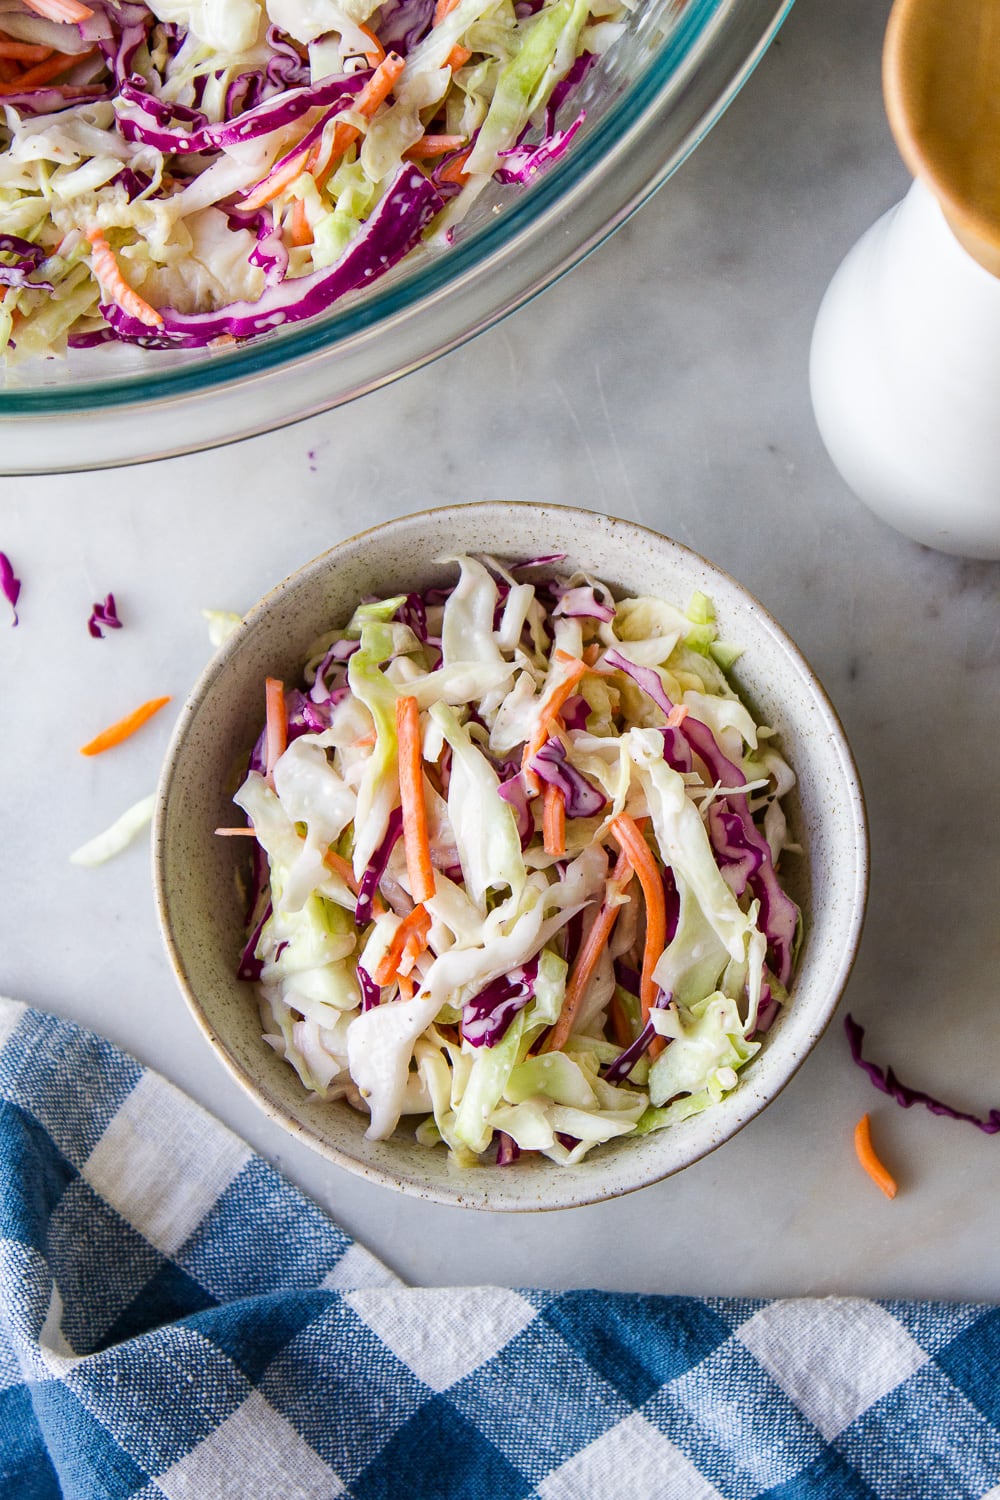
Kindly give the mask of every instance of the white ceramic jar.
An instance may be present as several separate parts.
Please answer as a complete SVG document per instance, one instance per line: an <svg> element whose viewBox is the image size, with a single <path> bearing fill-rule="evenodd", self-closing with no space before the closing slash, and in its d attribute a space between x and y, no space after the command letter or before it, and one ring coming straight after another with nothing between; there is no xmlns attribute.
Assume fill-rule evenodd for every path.
<svg viewBox="0 0 1000 1500"><path fill-rule="evenodd" d="M851 250L830 284L815 324L810 363L811 392L817 423L831 457L852 490L888 523L926 546L968 557L1000 560L1000 280L981 267L959 244L931 192L918 180L903 201L876 223Z"/></svg>

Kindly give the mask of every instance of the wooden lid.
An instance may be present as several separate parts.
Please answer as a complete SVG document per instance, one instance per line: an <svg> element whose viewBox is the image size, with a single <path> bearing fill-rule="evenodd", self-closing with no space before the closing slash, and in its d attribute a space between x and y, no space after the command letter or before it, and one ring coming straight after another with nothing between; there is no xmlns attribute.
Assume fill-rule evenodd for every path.
<svg viewBox="0 0 1000 1500"><path fill-rule="evenodd" d="M1000 276L1000 0L895 0L887 29L883 59L883 85L888 121L905 163L934 192L957 238L971 255L992 274Z"/></svg>

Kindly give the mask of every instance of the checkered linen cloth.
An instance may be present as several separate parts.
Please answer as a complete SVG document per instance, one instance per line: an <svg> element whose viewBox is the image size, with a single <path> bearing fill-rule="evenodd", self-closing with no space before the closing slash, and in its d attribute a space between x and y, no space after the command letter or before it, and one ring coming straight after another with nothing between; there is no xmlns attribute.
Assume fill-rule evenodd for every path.
<svg viewBox="0 0 1000 1500"><path fill-rule="evenodd" d="M91 1033L13 1003L0 1001L0 1496L4 1500L153 1500L319 1500L342 1495L368 1500L788 1500L1000 1496L1000 1311L974 1306L875 1302L851 1299L765 1301L478 1289L408 1289L215 1120L155 1074Z"/></svg>

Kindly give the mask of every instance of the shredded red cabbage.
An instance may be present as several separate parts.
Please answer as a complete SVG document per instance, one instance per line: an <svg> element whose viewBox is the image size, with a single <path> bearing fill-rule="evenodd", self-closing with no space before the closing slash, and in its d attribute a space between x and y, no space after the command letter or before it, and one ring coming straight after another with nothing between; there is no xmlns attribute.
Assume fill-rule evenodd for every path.
<svg viewBox="0 0 1000 1500"><path fill-rule="evenodd" d="M508 976L501 976L493 981L464 1005L462 1017L462 1037L472 1045L492 1047L501 1041L516 1014L533 998L537 976L538 962L537 956L526 965L515 970Z"/></svg>
<svg viewBox="0 0 1000 1500"><path fill-rule="evenodd" d="M91 636L96 639L103 639L104 629L122 629L122 622L118 616L114 595L110 593L105 598L103 603L94 603L88 622L88 629Z"/></svg>
<svg viewBox="0 0 1000 1500"><path fill-rule="evenodd" d="M760 928L766 935L775 975L786 989L791 977L799 915L797 906L780 887L766 839L753 821L745 792L733 792L718 800L741 821L743 839L748 847L761 855L760 865L748 878L750 889L760 903ZM712 780L723 785L741 786L745 779L742 771L723 754L709 728L689 714L678 728L691 749L704 763ZM628 674L668 716L675 706L666 692L659 672L652 668L637 665L616 651L608 651L604 658L606 665Z"/></svg>
<svg viewBox="0 0 1000 1500"><path fill-rule="evenodd" d="M373 899L395 844L402 833L402 809L396 806L390 813L386 833L370 860L360 880L354 919L358 926L364 926L373 919Z"/></svg>
<svg viewBox="0 0 1000 1500"><path fill-rule="evenodd" d="M503 1166L510 1165L517 1161L521 1154L520 1148L511 1136L502 1131L497 1133L497 1143L496 1166Z"/></svg>
<svg viewBox="0 0 1000 1500"><path fill-rule="evenodd" d="M568 762L566 749L560 740L550 737L529 761L530 767L542 780L559 788L564 794L566 815L570 818L596 816L607 806L607 800L602 792L591 784L579 771Z"/></svg>
<svg viewBox="0 0 1000 1500"><path fill-rule="evenodd" d="M602 1076L606 1082L613 1084L620 1082L629 1076L636 1064L645 1053L656 1033L651 1020L647 1020L638 1037L605 1070ZM654 1008L665 1009L671 1002L672 996L660 990L654 1003Z"/></svg>
<svg viewBox="0 0 1000 1500"><path fill-rule="evenodd" d="M991 1109L985 1118L958 1110L924 1091L910 1087L899 1080L891 1067L882 1067L865 1059L861 1053L865 1033L863 1027L848 1013L843 1020L853 1061L867 1074L874 1087L893 1098L902 1108L909 1108L916 1104L923 1104L931 1113L972 1124L985 1133L992 1134L1000 1132L1000 1109Z"/></svg>
<svg viewBox="0 0 1000 1500"><path fill-rule="evenodd" d="M523 184L528 182L541 171L564 156L577 132L584 123L586 113L582 111L564 130L554 130L541 141L533 145L519 145L498 153L504 165L495 172L496 181L506 184Z"/></svg>
<svg viewBox="0 0 1000 1500"><path fill-rule="evenodd" d="M375 1008L381 1004L381 989L366 969L359 963L357 967L357 975L361 990L361 1008L362 1012Z"/></svg>
<svg viewBox="0 0 1000 1500"><path fill-rule="evenodd" d="M15 576L12 564L5 553L0 552L0 589L12 609L12 619L11 624L16 627L19 623L19 619L16 608L21 588L21 580Z"/></svg>

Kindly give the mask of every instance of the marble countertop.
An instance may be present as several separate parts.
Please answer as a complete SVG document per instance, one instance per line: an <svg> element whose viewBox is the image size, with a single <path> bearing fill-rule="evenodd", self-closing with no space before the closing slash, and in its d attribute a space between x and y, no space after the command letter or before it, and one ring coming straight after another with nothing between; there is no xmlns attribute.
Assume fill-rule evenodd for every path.
<svg viewBox="0 0 1000 1500"><path fill-rule="evenodd" d="M781 621L818 671L844 720L867 792L873 849L871 898L863 947L844 1004L869 1027L868 1048L908 1080L981 1112L1000 1103L998 704L1000 700L1000 567L927 552L881 524L848 493L823 451L811 416L806 377L810 327L829 276L860 232L903 194L907 181L882 118L878 65L888 0L799 0L776 43L731 109L674 179L598 252L538 299L463 349L352 406L223 451L103 474L0 480L0 543L24 581L18 630L0 629L3 866L0 875L0 991L90 1024L159 1069L244 1135L406 1279L422 1283L483 1282L731 1294L855 1293L996 1299L1000 1140L885 1100L850 1062L839 1018L782 1096L730 1144L679 1176L621 1200L553 1215L498 1217L407 1200L333 1168L264 1120L209 1053L187 1012L159 944L146 849L140 844L96 872L70 866L67 854L154 785L172 708L115 758L81 759L76 748L96 729L153 692L183 698L210 653L201 608L243 609L301 562L358 528L427 505L498 497L575 504L636 519L686 543L739 577ZM850 1143L854 1121L866 1109L901 1188L890 1204L859 1171ZM88 609L112 589L127 627L100 643L86 635Z"/></svg>

